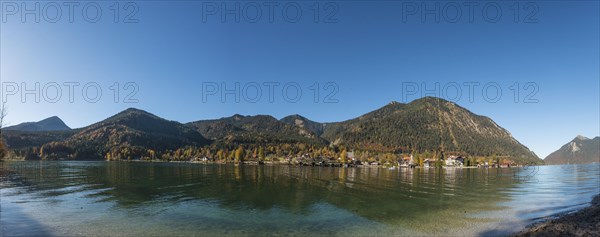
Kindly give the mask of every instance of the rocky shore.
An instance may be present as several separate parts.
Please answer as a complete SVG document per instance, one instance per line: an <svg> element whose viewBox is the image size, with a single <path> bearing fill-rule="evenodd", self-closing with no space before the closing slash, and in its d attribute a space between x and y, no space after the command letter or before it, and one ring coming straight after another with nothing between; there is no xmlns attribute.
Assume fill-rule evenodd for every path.
<svg viewBox="0 0 600 237"><path fill-rule="evenodd" d="M514 235L519 237L524 236L600 236L600 195L596 195L591 202L591 206L574 213L568 214L555 219L533 225Z"/></svg>

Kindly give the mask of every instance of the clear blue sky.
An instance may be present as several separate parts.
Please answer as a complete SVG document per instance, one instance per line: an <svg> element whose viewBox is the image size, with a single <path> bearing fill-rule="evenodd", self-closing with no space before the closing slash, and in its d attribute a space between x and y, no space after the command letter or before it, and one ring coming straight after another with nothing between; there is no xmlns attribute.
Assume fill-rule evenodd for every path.
<svg viewBox="0 0 600 237"><path fill-rule="evenodd" d="M367 1L343 1L319 2L319 20L315 23L315 1L278 2L270 23L268 2L226 1L227 7L233 10L240 3L240 22L235 21L236 13L223 15L221 2L178 1L137 1L135 6L119 5L119 13L115 14L113 2L100 2L92 7L85 0L73 7L72 24L69 18L69 6L40 1L39 13L21 15L23 3L2 1L0 46L2 93L7 98L9 110L8 122L13 125L57 115L72 127L81 127L98 121L129 107L144 109L165 118L182 122L230 116L236 113L249 115L268 114L280 118L290 114L300 114L320 122L347 120L378 108L392 101L408 102L423 95L406 93L407 85L433 88L439 83L442 98L456 99L456 84L461 85L462 97L455 102L478 114L490 117L543 158L579 134L590 137L600 134L599 1L541 1L531 5L519 1L518 23L515 23L515 2L498 1L491 7L481 0L473 9L473 21L469 19L470 8L463 2L439 2L439 23L433 14L423 15L421 2ZM248 89L237 104L231 94L222 102L219 94L203 93L203 85L234 88L236 82ZM82 87L89 82L96 82L103 91L99 101L93 104L84 100ZM488 102L482 95L486 83L497 83L503 91L497 103ZM40 102L34 102L34 95L25 95L26 101L21 101L22 83L34 90L36 81L40 83ZM288 87L288 97L281 96L285 83L297 83L303 91L298 102L285 101L296 97L293 87ZM123 88L127 82L134 82L138 90L133 97L138 103L124 103L124 98L135 87ZM464 82L479 82L471 102ZM272 103L267 95L270 91L263 83L278 82ZM69 100L69 90L63 83L80 82L74 89L73 104ZM119 103L114 103L113 83L120 83ZM316 83L320 86L317 104L311 86ZM514 86L519 83L519 102L514 102ZM296 7L300 7L303 16L294 24ZM34 10L36 1L27 1L24 7ZM256 87L261 86L262 96L255 102ZM94 87L90 87L86 99L94 99ZM531 92L536 103L523 103ZM492 86L488 91L488 100L496 97ZM94 24L95 16L96 6L103 11ZM495 19L496 6L502 10L501 18ZM256 9L261 9L262 16L255 23ZM428 1L425 7L433 10L436 2ZM57 98L55 85L60 85L62 94ZM6 92L15 89L10 86L18 85L19 92ZM327 96L335 87L337 91L331 98ZM139 22L123 23L125 18ZM61 8L61 15L56 14L57 6ZM458 8L461 12L460 19L456 18ZM335 86L325 88L329 81ZM324 103L326 97L333 103ZM285 6L288 14L281 13ZM530 82L535 86L525 87Z"/></svg>

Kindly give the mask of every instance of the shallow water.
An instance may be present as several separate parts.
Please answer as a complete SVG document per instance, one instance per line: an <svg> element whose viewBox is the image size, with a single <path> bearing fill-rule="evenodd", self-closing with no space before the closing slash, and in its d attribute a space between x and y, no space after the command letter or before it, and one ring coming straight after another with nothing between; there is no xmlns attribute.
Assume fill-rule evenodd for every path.
<svg viewBox="0 0 600 237"><path fill-rule="evenodd" d="M0 226L3 236L23 235L116 236L148 235L161 236L188 235L283 235L310 236L453 235L505 235L519 230L528 224L558 213L573 211L589 205L593 195L600 193L600 164L531 167L503 169L400 169L267 166L244 166L171 163L109 162L63 162L32 161L28 162L4 162L0 196Z"/></svg>

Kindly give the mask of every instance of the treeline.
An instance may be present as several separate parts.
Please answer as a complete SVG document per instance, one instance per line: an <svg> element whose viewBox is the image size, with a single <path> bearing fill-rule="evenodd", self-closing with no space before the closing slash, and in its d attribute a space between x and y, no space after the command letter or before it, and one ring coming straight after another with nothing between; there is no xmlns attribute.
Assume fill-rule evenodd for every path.
<svg viewBox="0 0 600 237"><path fill-rule="evenodd" d="M217 143L201 147L195 146L187 146L177 149L157 150L140 146L133 146L126 143L111 148L103 152L98 147L88 147L80 145L72 147L60 142L51 142L39 147L35 147L13 151L15 155L26 159L35 159L52 160L65 159L80 160L84 159L123 160L186 161L201 160L205 158L210 161L222 163L237 163L247 161L263 162L267 161L296 163L302 160L318 159L327 159L342 163L349 163L357 161L364 163L377 162L381 164L396 165L400 160L412 158L414 164L423 167L427 161L432 162L438 167L444 166L443 160L451 155L465 157L465 166L473 166L486 163L512 164L516 161L508 157L503 157L495 155L487 156L472 156L457 152L445 152L438 150L419 152L399 151L394 149L374 150L359 150L343 146L321 146L313 144L294 143L248 144L231 144Z"/></svg>

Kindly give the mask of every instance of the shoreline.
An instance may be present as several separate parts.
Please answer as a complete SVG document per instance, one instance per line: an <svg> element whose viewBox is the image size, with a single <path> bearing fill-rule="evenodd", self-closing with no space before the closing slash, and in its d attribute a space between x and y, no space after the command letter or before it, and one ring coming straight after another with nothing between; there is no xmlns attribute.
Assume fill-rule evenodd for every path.
<svg viewBox="0 0 600 237"><path fill-rule="evenodd" d="M600 236L600 194L597 194L592 200L590 206L573 213L563 214L559 214L552 219L532 224L528 226L523 230L513 235L514 237L531 236Z"/></svg>
<svg viewBox="0 0 600 237"><path fill-rule="evenodd" d="M375 165L367 164L359 164L361 165L351 164L344 165L337 163L334 165L324 165L303 163L290 163L286 161L265 161L262 165L257 161L245 161L241 163L232 162L210 161L171 160L144 160L140 159L124 160L77 160L61 159L45 160L41 159L37 160L13 159L5 159L0 161L17 162L40 161L60 162L69 161L96 162L129 162L152 163L169 163L192 164L208 164L231 165L240 166L238 165L251 166L286 166L309 167L333 167L356 168L367 168L400 169L499 169L522 168L530 166L528 165L521 165L493 167L463 166L444 166L440 167L428 166L423 167L419 166L414 167L393 165L389 166L384 164Z"/></svg>

